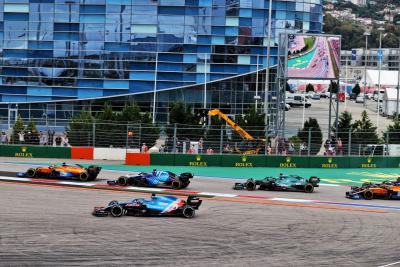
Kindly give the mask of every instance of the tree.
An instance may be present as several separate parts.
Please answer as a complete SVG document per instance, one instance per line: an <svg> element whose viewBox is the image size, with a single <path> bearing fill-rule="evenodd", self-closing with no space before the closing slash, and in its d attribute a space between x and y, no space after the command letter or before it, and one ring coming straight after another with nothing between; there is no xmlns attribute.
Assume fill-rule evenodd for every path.
<svg viewBox="0 0 400 267"><path fill-rule="evenodd" d="M312 91L313 93L314 91L314 86L311 84L307 84L306 89L306 91L307 93Z"/></svg>
<svg viewBox="0 0 400 267"><path fill-rule="evenodd" d="M394 124L388 126L386 133L388 139L388 143L393 144L400 144L400 121L396 120L398 121L394 121Z"/></svg>
<svg viewBox="0 0 400 267"><path fill-rule="evenodd" d="M353 87L352 92L354 95L355 93L357 97L360 93L361 91L361 89L358 83Z"/></svg>
<svg viewBox="0 0 400 267"><path fill-rule="evenodd" d="M249 108L245 114L242 114L237 117L237 124L240 126L255 138L265 138L265 113L261 113L255 108L255 104Z"/></svg>
<svg viewBox="0 0 400 267"><path fill-rule="evenodd" d="M95 146L92 142L93 138L93 124L95 120L89 111L84 108L80 113L76 115L71 119L66 127L66 131L68 135L69 143L72 146Z"/></svg>
<svg viewBox="0 0 400 267"><path fill-rule="evenodd" d="M342 112L339 118L338 125L338 130L336 130L336 126L332 127L333 132L336 133L336 136L341 139L343 147L345 150L343 152L345 155L348 151L346 150L349 149L349 133L353 132L354 130L353 128L352 117L351 113L347 111L343 111L345 112Z"/></svg>
<svg viewBox="0 0 400 267"><path fill-rule="evenodd" d="M374 127L368 116L367 112L364 110L361 115L361 119L356 121L353 125L354 131L352 135L352 144L377 144L379 140L378 136L376 132L377 127Z"/></svg>
<svg viewBox="0 0 400 267"><path fill-rule="evenodd" d="M13 127L13 133L11 143L17 143L19 142L19 138L18 133L23 132L24 132L24 124L23 120L20 115L21 114L18 114L17 119Z"/></svg>
<svg viewBox="0 0 400 267"><path fill-rule="evenodd" d="M330 95L334 94L337 94L338 92L338 84L334 81L332 81L329 86L328 91L332 94Z"/></svg>
<svg viewBox="0 0 400 267"><path fill-rule="evenodd" d="M34 121L32 117L30 117L30 119L26 128L25 129L25 141L29 144L34 144L38 145L39 143L39 134L36 126Z"/></svg>
<svg viewBox="0 0 400 267"><path fill-rule="evenodd" d="M310 146L310 154L315 155L320 151L322 143L322 132L318 123L317 119L313 118L310 118L306 121L305 121L303 129L299 129L297 136L298 136L302 143L303 142L304 142ZM311 144L308 144L309 138L309 131L311 131Z"/></svg>
<svg viewBox="0 0 400 267"><path fill-rule="evenodd" d="M203 136L203 126L199 124L201 118L197 117L193 111L192 107L182 102L175 102L170 104L169 120L171 125L167 128L167 132L168 136L172 137L174 133L174 126L176 123L178 128L177 133L177 139L198 139Z"/></svg>

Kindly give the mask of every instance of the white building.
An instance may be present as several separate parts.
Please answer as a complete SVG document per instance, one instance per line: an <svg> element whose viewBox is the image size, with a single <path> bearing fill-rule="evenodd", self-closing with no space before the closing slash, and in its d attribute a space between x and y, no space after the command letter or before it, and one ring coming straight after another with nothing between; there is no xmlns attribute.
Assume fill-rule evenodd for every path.
<svg viewBox="0 0 400 267"><path fill-rule="evenodd" d="M397 109L398 97L398 90L395 88L386 88L383 98L382 114L385 116L392 116L396 113Z"/></svg>

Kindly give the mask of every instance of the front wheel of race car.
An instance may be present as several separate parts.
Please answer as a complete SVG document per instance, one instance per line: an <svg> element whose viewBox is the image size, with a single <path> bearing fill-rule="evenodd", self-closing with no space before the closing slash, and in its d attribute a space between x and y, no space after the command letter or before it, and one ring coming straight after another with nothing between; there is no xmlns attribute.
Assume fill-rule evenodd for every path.
<svg viewBox="0 0 400 267"><path fill-rule="evenodd" d="M124 214L124 210L122 206L120 205L115 205L110 208L110 212L113 217L120 217Z"/></svg>
<svg viewBox="0 0 400 267"><path fill-rule="evenodd" d="M175 189L181 189L182 187L182 182L179 180L174 180L172 183L172 188Z"/></svg>
<svg viewBox="0 0 400 267"><path fill-rule="evenodd" d="M195 215L195 211L192 207L188 206L187 206L183 208L182 214L184 218L193 218Z"/></svg>
<svg viewBox="0 0 400 267"><path fill-rule="evenodd" d="M304 187L304 191L307 193L312 193L314 190L314 186L310 183L306 184Z"/></svg>
<svg viewBox="0 0 400 267"><path fill-rule="evenodd" d="M372 191L370 190L366 190L363 194L364 199L369 200L373 199L374 195Z"/></svg>
<svg viewBox="0 0 400 267"><path fill-rule="evenodd" d="M36 176L36 170L35 168L32 168L28 169L26 173L28 177L33 178Z"/></svg>
<svg viewBox="0 0 400 267"><path fill-rule="evenodd" d="M118 185L125 186L126 186L128 181L128 177L124 176L120 176L122 177L119 177L117 181Z"/></svg>
<svg viewBox="0 0 400 267"><path fill-rule="evenodd" d="M89 177L89 175L86 171L81 173L80 172L79 179L82 181L87 181Z"/></svg>
<svg viewBox="0 0 400 267"><path fill-rule="evenodd" d="M247 190L252 191L256 189L256 184L254 180L250 180L246 182L245 186Z"/></svg>

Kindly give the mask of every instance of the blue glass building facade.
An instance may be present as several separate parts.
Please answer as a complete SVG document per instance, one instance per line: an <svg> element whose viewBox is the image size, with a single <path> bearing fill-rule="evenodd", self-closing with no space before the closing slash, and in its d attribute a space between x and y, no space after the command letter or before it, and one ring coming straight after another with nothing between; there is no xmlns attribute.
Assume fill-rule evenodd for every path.
<svg viewBox="0 0 400 267"><path fill-rule="evenodd" d="M54 101L68 101L73 106L81 100L107 98L124 95L129 95L145 101L147 93L157 90L189 88L193 102L201 102L202 92L196 89L196 85L251 73L266 67L268 13L269 0L0 0L0 47L1 51L0 72L0 106L4 108L0 116L5 116L4 106L19 102L19 108L29 102L28 110L33 110L31 103L39 102L55 105ZM272 16L271 65L276 63L278 35L283 32L305 32L320 33L322 28L322 0L274 0ZM246 86L239 86L241 90L254 91L254 79L250 78L253 82Z"/></svg>

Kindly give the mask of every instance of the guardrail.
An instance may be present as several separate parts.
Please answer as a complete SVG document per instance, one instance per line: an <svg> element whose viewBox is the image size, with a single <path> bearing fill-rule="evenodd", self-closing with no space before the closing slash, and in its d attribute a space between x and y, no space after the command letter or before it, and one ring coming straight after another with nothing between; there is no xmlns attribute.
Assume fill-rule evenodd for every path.
<svg viewBox="0 0 400 267"><path fill-rule="evenodd" d="M128 165L180 166L203 167L234 167L241 168L245 167L249 168L258 167L285 168L329 168L333 169L338 168L400 168L400 157L351 157L315 156L311 157L301 156L278 156L252 155L188 154L178 154L172 153L158 154L139 153L138 150L132 150L121 148L103 148L81 147L48 147L34 146L12 145L0 145L0 156L5 157L30 158L47 158L70 159L86 159L90 160L95 159L124 161Z"/></svg>

